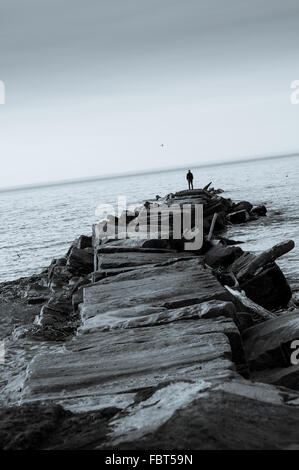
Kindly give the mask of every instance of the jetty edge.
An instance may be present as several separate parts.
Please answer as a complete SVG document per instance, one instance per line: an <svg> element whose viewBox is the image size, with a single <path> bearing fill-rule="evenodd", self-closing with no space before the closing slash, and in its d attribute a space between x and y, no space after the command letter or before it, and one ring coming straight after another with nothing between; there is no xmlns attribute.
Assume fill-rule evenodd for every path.
<svg viewBox="0 0 299 470"><path fill-rule="evenodd" d="M11 331L7 340L7 360L2 366L4 380L1 385L1 393L5 400L0 412L0 444L2 449L198 449L291 449L299 447L299 365L292 365L293 342L299 339L299 313L287 280L275 261L293 248L293 240L283 241L258 255L243 251L239 242L223 237L228 224L250 223L252 219L266 216L266 206L253 207L247 200L235 203L221 196L223 190L214 190L209 183L205 188L178 192L145 203L133 213L124 213L125 225L135 220L140 233L144 233L140 222L151 205L203 204L204 245L197 252L184 250L184 240L149 238L123 239L106 235L98 239L95 226L92 236L83 235L76 239L64 258L55 259L41 274L1 284L0 293L7 314L18 318L18 325ZM25 350L22 359L14 359L14 351Z"/></svg>

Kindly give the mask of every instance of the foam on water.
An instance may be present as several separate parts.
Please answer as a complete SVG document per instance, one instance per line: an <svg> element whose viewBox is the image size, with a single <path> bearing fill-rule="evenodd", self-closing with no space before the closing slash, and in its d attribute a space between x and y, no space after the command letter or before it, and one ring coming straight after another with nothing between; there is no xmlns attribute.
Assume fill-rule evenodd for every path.
<svg viewBox="0 0 299 470"><path fill-rule="evenodd" d="M95 209L100 203L115 204L119 195L127 197L127 203L136 205L148 198L153 198L157 194L164 195L187 187L184 170L174 170L165 172L101 180L19 190L0 193L0 282L10 280L37 273L51 262L52 258L64 255L73 239L82 234L91 234L91 224L96 223ZM280 264L294 288L298 285L299 277L298 261L299 257L299 238L297 205L299 198L299 157L282 158L193 169L195 187L202 187L212 180L215 188L224 188L224 197L230 197L235 201L245 199L255 204L265 204L269 209L268 217L242 225L235 226L229 229L228 236L246 242L241 248L256 251L265 249L282 240L291 238L295 240L296 248L281 259Z"/></svg>

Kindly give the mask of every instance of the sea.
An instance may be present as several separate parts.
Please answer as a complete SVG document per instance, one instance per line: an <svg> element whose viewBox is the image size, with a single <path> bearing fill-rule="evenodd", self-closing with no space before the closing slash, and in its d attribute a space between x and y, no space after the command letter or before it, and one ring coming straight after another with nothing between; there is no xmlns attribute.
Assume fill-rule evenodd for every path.
<svg viewBox="0 0 299 470"><path fill-rule="evenodd" d="M119 196L125 198L129 206L137 206L145 200L150 199L187 188L186 168L126 176L120 176L96 180L69 182L61 184L0 191L0 282L8 281L38 273L50 264L51 260L64 255L75 238L82 234L91 235L91 225L99 220L96 210L99 205L106 204L117 206ZM194 188L201 188L211 181L214 188L224 190L223 197L229 197L234 201L248 200L255 205L265 204L268 210L267 216L248 223L229 227L226 236L243 242L242 249L258 253L283 240L293 239L296 245L294 250L282 257L278 262L294 290L299 290L299 156L257 160L190 168L194 176Z"/></svg>

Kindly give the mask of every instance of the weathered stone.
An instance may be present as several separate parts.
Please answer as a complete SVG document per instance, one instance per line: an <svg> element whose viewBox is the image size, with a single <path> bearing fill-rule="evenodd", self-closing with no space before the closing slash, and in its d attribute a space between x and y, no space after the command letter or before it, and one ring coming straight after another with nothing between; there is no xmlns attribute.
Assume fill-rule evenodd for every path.
<svg viewBox="0 0 299 470"><path fill-rule="evenodd" d="M111 311L134 307L139 305L172 308L177 308L210 300L228 300L230 296L227 292L209 271L202 266L200 257L189 260L174 261L162 266L149 266L145 268L134 270L128 273L120 274L116 277L109 277L92 286L84 288L84 305L82 309L82 316L85 320L89 317L101 316L102 321L105 321L105 316L109 317Z"/></svg>
<svg viewBox="0 0 299 470"><path fill-rule="evenodd" d="M175 198L187 197L191 196L195 196L197 197L203 195L203 194L206 195L206 193L204 189L195 189L191 190L184 190L176 192L174 195Z"/></svg>
<svg viewBox="0 0 299 470"><path fill-rule="evenodd" d="M292 341L299 339L299 311L292 313L286 313L275 319L270 320L250 328L243 333L243 338L245 351L248 362L252 370L258 370L282 366L289 366L291 355L293 351L290 346Z"/></svg>
<svg viewBox="0 0 299 470"><path fill-rule="evenodd" d="M49 404L29 404L0 410L0 440L3 448L13 450L41 449L62 450L94 449L117 450L145 450L149 449L172 450L232 450L298 449L299 403L299 394L283 388L242 380L234 380L215 384L201 379L196 381L181 381L161 384L140 391L133 402L120 414L118 408L111 407L95 411L74 413L65 410L60 406Z"/></svg>
<svg viewBox="0 0 299 470"><path fill-rule="evenodd" d="M253 206L250 202L246 201L241 201L241 202L233 204L229 210L230 213L237 212L245 210L248 213L250 213L253 207Z"/></svg>
<svg viewBox="0 0 299 470"><path fill-rule="evenodd" d="M249 215L247 211L245 210L238 210L240 211L229 213L227 216L227 220L233 224L236 224L243 223L249 220Z"/></svg>
<svg viewBox="0 0 299 470"><path fill-rule="evenodd" d="M251 314L247 312L236 312L235 317L236 323L240 331L242 332L247 329L255 325Z"/></svg>
<svg viewBox="0 0 299 470"><path fill-rule="evenodd" d="M264 251L260 254L254 257L237 273L237 277L241 283L245 281L254 275L258 273L261 268L265 267L269 264L273 263L277 258L290 251L294 248L295 245L293 240L289 240L282 242L275 245L269 249Z"/></svg>
<svg viewBox="0 0 299 470"><path fill-rule="evenodd" d="M112 247L118 247L122 249L136 249L136 251L144 248L149 249L154 249L171 250L170 240L164 239L154 239L132 238L126 238L128 239L111 240L107 240L107 242L104 246L100 245L99 249L106 250ZM117 252L117 250L114 251Z"/></svg>
<svg viewBox="0 0 299 470"><path fill-rule="evenodd" d="M28 450L36 449L46 437L58 427L64 417L68 416L70 413L66 411L59 405L38 405L26 404L26 406L0 409L0 450Z"/></svg>
<svg viewBox="0 0 299 470"><path fill-rule="evenodd" d="M66 315L66 316L70 314L72 310L71 302L70 298L61 296L57 297L55 297L50 299L46 305L42 307L42 312L47 313L56 312L62 315Z"/></svg>
<svg viewBox="0 0 299 470"><path fill-rule="evenodd" d="M190 254L182 253L153 253L123 252L125 253L109 254L100 253L98 256L98 269L104 270L111 269L117 269L125 267L136 267L145 265L150 264L160 264L167 261L171 259L175 260L177 258L190 258Z"/></svg>
<svg viewBox="0 0 299 470"><path fill-rule="evenodd" d="M81 235L78 240L77 244L77 248L79 249L92 248L92 238L91 236Z"/></svg>
<svg viewBox="0 0 299 470"><path fill-rule="evenodd" d="M282 386L299 391L299 365L292 365L288 367L283 367L266 370L258 371L252 374L251 378L256 381L270 384Z"/></svg>
<svg viewBox="0 0 299 470"><path fill-rule="evenodd" d="M55 265L51 271L51 273L49 276L49 284L53 287L59 287L63 286L68 283L72 276L72 274L70 271L68 266L57 266Z"/></svg>
<svg viewBox="0 0 299 470"><path fill-rule="evenodd" d="M254 322L258 323L277 318L276 314L267 310L253 301L247 297L244 291L240 291L232 288L226 285L225 288L229 294L230 298L235 304L238 310L250 313Z"/></svg>
<svg viewBox="0 0 299 470"><path fill-rule="evenodd" d="M168 253L173 254L177 253L172 249L156 248L146 248L138 246L138 240L131 240L129 244L125 243L125 240L121 240L121 243L117 244L112 243L101 245L97 250L98 254L104 253L102 254L125 253L144 253L148 254L155 253ZM143 244L143 239L142 242Z"/></svg>
<svg viewBox="0 0 299 470"><path fill-rule="evenodd" d="M94 269L94 257L93 252L87 251L90 249L79 249L74 246L71 251L68 258L67 265L72 272L78 272L84 274L91 273Z"/></svg>
<svg viewBox="0 0 299 470"><path fill-rule="evenodd" d="M237 376L231 361L232 355L231 348L226 333L238 335L238 331L230 318L217 320L193 320L143 328L122 329L108 332L96 332L76 337L75 341L69 343L63 353L37 355L29 367L24 390L24 399L33 400L57 399L66 401L77 396L97 396L100 408L102 395L126 393L151 386L157 386L161 381L184 380L193 380L205 377L212 381L222 378Z"/></svg>
<svg viewBox="0 0 299 470"><path fill-rule="evenodd" d="M256 275L250 280L241 284L246 294L249 298L265 308L272 310L286 307L292 296L292 291L284 275L278 266L274 263L260 273Z"/></svg>
<svg viewBox="0 0 299 470"><path fill-rule="evenodd" d="M223 246L222 244L218 244L210 249L205 256L205 261L209 266L214 267L218 267L220 266L227 267L232 264L235 260L242 255L243 251L241 248L233 246L229 247Z"/></svg>
<svg viewBox="0 0 299 470"><path fill-rule="evenodd" d="M113 310L103 315L98 315L87 318L79 329L80 332L88 332L93 331L97 328L108 330L112 328L127 328L146 327L166 324L178 321L203 318L206 319L216 318L221 316L233 318L236 312L235 308L232 302L224 302L213 300L211 301L202 303L176 309L169 309L161 307L152 307L144 305ZM91 305L90 312L94 311Z"/></svg>
<svg viewBox="0 0 299 470"><path fill-rule="evenodd" d="M265 205L258 205L260 206L253 207L250 212L250 215L263 216L265 216L267 212L267 209Z"/></svg>
<svg viewBox="0 0 299 470"><path fill-rule="evenodd" d="M234 380L213 386L206 381L188 384L183 382L168 385L153 391L151 395L135 405L131 405L125 414L116 416L109 422L106 440L98 448L102 449L133 450L155 449L170 450L220 450L299 449L298 431L299 423L298 393L263 384L252 384L248 381Z"/></svg>
<svg viewBox="0 0 299 470"><path fill-rule="evenodd" d="M106 436L107 430L107 422L118 412L118 408L112 407L90 413L81 413L76 415L64 409L59 405L47 403L49 404L30 404L0 409L0 450L17 450L74 449L72 450L91 448L103 441Z"/></svg>

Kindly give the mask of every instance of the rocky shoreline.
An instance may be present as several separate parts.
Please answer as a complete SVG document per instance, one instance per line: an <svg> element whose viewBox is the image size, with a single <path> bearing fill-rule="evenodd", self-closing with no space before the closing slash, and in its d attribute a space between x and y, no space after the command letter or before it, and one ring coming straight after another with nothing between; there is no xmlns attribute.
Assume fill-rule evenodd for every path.
<svg viewBox="0 0 299 470"><path fill-rule="evenodd" d="M294 247L292 240L286 240L257 255L242 250L239 242L225 238L226 227L230 224L245 224L267 215L265 206L254 207L247 200L235 203L221 196L222 191L211 188L209 183L204 189L182 191L146 202L133 213L125 212L114 221L119 228L133 222L140 237L133 239L123 239L104 230L99 238L96 226L92 236L81 235L72 245L64 257L53 260L50 266L38 275L0 284L1 335L6 345L5 363L1 366L0 448L5 449L275 449L299 448L299 365L291 364L292 342L299 339L299 310L287 280L275 261ZM162 205L175 206L203 204L204 245L197 251L185 251L186 232L178 240L170 233L169 239L143 237L149 208ZM196 233L197 228L193 218L192 232Z"/></svg>

